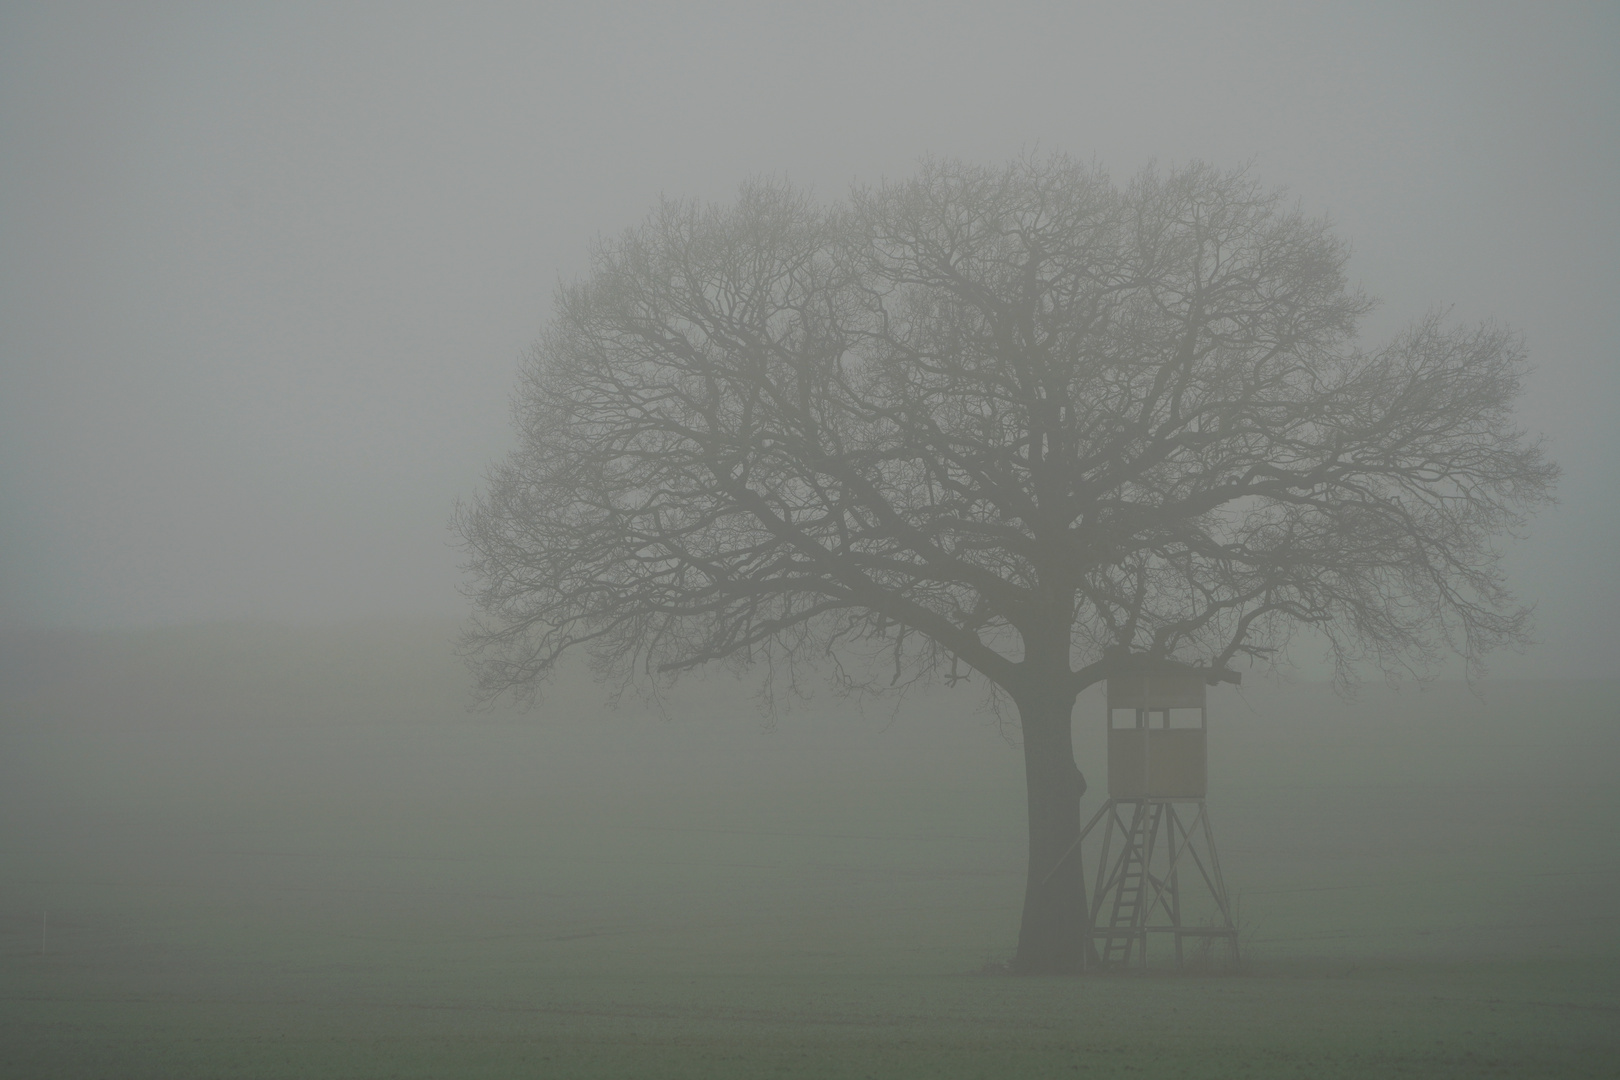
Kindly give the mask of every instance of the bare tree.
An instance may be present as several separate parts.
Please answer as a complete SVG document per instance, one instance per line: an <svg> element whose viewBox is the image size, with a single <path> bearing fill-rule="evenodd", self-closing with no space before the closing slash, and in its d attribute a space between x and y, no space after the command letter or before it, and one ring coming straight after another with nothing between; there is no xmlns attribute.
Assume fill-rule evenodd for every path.
<svg viewBox="0 0 1620 1080"><path fill-rule="evenodd" d="M989 168L930 161L915 180L857 192L846 206L825 209L781 184L749 184L730 208L667 202L642 226L599 248L589 277L559 290L555 318L528 363L516 401L521 442L461 518L479 613L466 639L484 694L529 694L577 646L617 673L673 673L716 661L786 665L883 649L884 682L977 674L1017 706L1029 797L1029 875L1015 967L1024 972L1075 971L1090 943L1077 859L1051 872L1077 835L1084 780L1073 759L1070 717L1077 694L1122 664L1160 657L1205 662L1217 678L1238 658L1271 658L1301 624L1316 628L1346 681L1360 663L1421 670L1450 649L1470 660L1523 637L1527 618L1503 586L1492 541L1549 499L1557 469L1511 418L1525 361L1519 338L1497 328L1450 329L1431 316L1374 353L1355 347L1355 327L1372 303L1345 283L1346 245L1245 175L1201 166L1140 173L1123 191L1095 170L1055 157Z"/></svg>

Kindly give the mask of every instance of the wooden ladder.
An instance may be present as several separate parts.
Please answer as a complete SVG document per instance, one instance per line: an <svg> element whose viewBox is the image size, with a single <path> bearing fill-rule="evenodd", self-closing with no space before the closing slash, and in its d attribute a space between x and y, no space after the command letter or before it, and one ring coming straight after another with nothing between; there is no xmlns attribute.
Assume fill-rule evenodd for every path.
<svg viewBox="0 0 1620 1080"><path fill-rule="evenodd" d="M1120 878L1116 889L1108 928L1110 932L1101 958L1105 968L1124 968L1130 961L1133 943L1141 936L1148 880L1147 865L1151 853L1150 848L1162 811L1162 804L1141 802L1136 805L1121 861Z"/></svg>

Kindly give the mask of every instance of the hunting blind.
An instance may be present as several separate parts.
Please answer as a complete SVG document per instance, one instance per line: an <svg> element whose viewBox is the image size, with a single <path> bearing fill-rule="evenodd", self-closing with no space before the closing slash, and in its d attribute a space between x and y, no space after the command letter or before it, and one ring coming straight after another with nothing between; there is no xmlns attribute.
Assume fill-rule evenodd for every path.
<svg viewBox="0 0 1620 1080"><path fill-rule="evenodd" d="M1210 946L1224 941L1234 962L1238 956L1238 934L1222 875L1212 825L1205 801L1207 790L1207 689L1212 684L1238 681L1235 672L1162 661L1114 675L1107 682L1107 801L1083 829L1071 853L1084 857L1082 847L1094 832L1100 845L1089 909L1096 959L1107 969L1146 968L1149 937L1171 938L1177 968L1184 964L1184 945L1190 938L1206 956Z"/></svg>

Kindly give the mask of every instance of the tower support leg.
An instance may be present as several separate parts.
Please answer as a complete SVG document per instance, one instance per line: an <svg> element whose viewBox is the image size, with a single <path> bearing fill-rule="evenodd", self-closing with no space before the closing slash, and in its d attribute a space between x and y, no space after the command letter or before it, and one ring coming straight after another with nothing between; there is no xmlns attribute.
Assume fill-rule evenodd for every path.
<svg viewBox="0 0 1620 1080"><path fill-rule="evenodd" d="M1091 937L1099 946L1097 957L1105 970L1147 969L1149 942L1156 935L1169 934L1177 969L1185 966L1184 937L1222 938L1229 943L1234 963L1239 957L1237 930L1221 871L1212 825L1203 799L1109 800L1082 832L1077 847L1091 837L1097 852L1091 905ZM1198 908L1187 906L1189 898L1196 901L1204 894L1201 904L1209 913L1203 926L1186 926L1186 918ZM1204 886L1190 895L1181 888L1181 872L1185 865L1198 871L1189 881Z"/></svg>

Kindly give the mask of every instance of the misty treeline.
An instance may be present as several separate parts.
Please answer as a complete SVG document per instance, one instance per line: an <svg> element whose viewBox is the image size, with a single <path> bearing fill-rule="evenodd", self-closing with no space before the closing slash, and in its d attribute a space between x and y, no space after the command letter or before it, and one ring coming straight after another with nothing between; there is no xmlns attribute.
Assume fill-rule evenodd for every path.
<svg viewBox="0 0 1620 1080"><path fill-rule="evenodd" d="M1029 876L1014 969L1027 972L1077 971L1091 942L1079 859L1062 860L1077 836L1084 781L1072 755L1071 714L1078 693L1124 666L1168 658L1207 665L1216 678L1235 663L1274 660L1298 627L1311 626L1347 681L1361 665L1422 671L1453 650L1475 665L1491 648L1523 638L1527 615L1504 586L1493 541L1550 498L1557 468L1512 417L1526 362L1521 340L1498 326L1453 327L1432 315L1370 351L1357 344L1356 326L1374 303L1346 282L1347 244L1246 173L1202 165L1144 170L1124 185L1065 157L1026 157L1000 167L926 161L914 178L862 189L832 206L779 182L749 182L728 207L665 200L643 224L597 246L588 276L558 289L554 317L525 366L515 402L520 443L459 516L478 612L465 640L484 695L529 695L576 648L614 677L670 675L711 663L762 664L790 683L811 660L850 688L878 690L930 677L983 679L1018 712L1029 797Z"/></svg>

